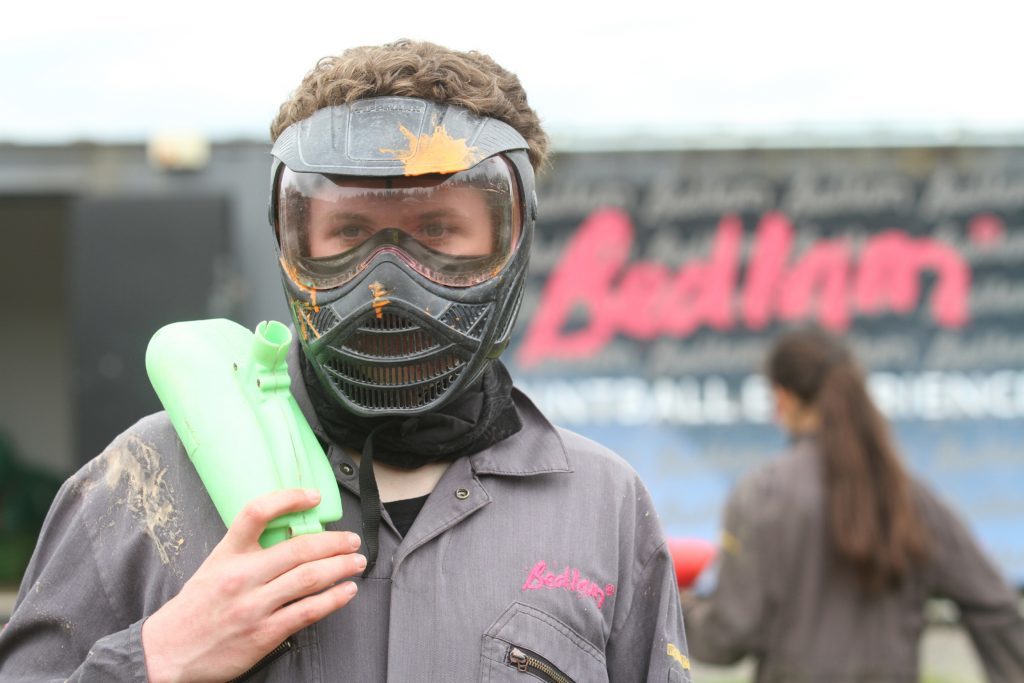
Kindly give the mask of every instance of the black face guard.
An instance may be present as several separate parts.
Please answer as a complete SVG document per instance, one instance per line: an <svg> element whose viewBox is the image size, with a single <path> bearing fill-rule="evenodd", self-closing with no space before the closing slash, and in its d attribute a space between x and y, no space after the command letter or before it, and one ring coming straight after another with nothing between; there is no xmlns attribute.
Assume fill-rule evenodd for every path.
<svg viewBox="0 0 1024 683"><path fill-rule="evenodd" d="M443 253L411 237L411 230L385 227L357 247L364 253L340 253L342 276L328 267L315 278L299 270L278 241L280 261L288 304L305 354L322 383L343 408L361 416L414 415L437 409L469 385L508 344L522 295L536 212L533 174L523 138L503 122L476 116L463 109L410 98L388 97L357 101L351 105L324 109L285 130L275 146L270 216L276 235L280 235L279 182L285 167L294 172L397 179L428 175L460 174L498 159L509 168L515 195L514 241L506 253L464 256ZM446 283L435 272L446 268L458 274L470 272L476 276Z"/></svg>

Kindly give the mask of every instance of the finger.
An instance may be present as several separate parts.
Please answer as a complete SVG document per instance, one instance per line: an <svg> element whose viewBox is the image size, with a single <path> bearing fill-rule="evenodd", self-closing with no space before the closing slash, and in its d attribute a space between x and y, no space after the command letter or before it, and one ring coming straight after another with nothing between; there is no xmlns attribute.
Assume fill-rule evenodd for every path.
<svg viewBox="0 0 1024 683"><path fill-rule="evenodd" d="M305 534L289 539L265 550L256 571L261 581L267 582L303 564L328 557L351 554L360 548L360 538L356 533L335 531L326 531L318 533Z"/></svg>
<svg viewBox="0 0 1024 683"><path fill-rule="evenodd" d="M269 623L285 637L322 619L331 613L345 606L353 599L357 592L356 586L353 582L349 581L290 604L280 609L270 618Z"/></svg>
<svg viewBox="0 0 1024 683"><path fill-rule="evenodd" d="M320 592L347 578L356 575L366 567L366 558L358 553L325 558L304 564L293 569L266 584L261 590L268 604L279 606Z"/></svg>
<svg viewBox="0 0 1024 683"><path fill-rule="evenodd" d="M248 550L258 544L258 540L270 521L284 514L309 509L318 504L320 500L319 490L311 489L288 489L269 493L249 501L236 516L222 542L227 549L238 551Z"/></svg>

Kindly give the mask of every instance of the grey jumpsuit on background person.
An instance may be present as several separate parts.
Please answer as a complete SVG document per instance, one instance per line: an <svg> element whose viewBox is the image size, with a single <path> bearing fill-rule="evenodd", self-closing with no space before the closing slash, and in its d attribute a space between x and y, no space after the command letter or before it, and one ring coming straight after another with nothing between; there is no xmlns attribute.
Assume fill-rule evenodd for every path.
<svg viewBox="0 0 1024 683"><path fill-rule="evenodd" d="M722 559L716 588L711 598L686 601L687 634L693 658L711 663L732 664L748 654L758 659L756 683L918 682L918 642L925 627L924 606L929 597L945 597L955 602L991 683L1019 683L1024 681L1024 626L1015 594L952 510L921 483L914 481L914 494L930 537L931 557L926 567L914 573L898 589L870 598L860 591L852 572L836 564L827 542L822 460L813 437L797 440L790 451L745 477L730 496L725 513Z"/></svg>

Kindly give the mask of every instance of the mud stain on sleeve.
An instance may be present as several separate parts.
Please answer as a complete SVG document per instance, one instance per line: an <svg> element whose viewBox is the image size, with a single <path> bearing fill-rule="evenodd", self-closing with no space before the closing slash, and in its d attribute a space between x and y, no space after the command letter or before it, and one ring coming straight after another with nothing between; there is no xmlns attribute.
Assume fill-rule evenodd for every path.
<svg viewBox="0 0 1024 683"><path fill-rule="evenodd" d="M174 492L166 479L167 468L161 465L160 456L154 448L135 436L128 436L112 444L102 456L107 466L101 481L115 494L115 504L123 504L140 523L143 530L153 542L162 563L170 566L177 571L173 563L184 544L183 524L180 511L175 504Z"/></svg>

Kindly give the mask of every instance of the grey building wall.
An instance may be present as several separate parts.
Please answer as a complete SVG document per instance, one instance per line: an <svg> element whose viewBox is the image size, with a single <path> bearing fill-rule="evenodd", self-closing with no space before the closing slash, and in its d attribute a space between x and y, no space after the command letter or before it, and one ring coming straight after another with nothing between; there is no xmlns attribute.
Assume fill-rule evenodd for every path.
<svg viewBox="0 0 1024 683"><path fill-rule="evenodd" d="M89 325L89 309L75 299L73 277L91 277L71 252L75 240L90 240L89 230L111 234L82 224L82 215L96 215L82 207L152 202L155 206L198 198L216 200L226 206L227 253L217 263L216 276L198 312L201 317L228 317L250 328L265 319L288 319L276 266L273 240L266 216L270 148L260 143L241 142L214 145L208 166L194 172L167 172L149 165L144 145L0 146L0 303L4 312L0 342L0 431L12 440L20 458L57 475L68 474L94 453L81 448L82 435L91 425L80 424L82 412L76 403L84 395L75 384L91 374L73 366L81 361L74 326ZM168 263L147 275L171 296L209 255L197 252L192 262ZM123 368L108 356L97 360L102 366L90 376L118 378L109 386L146 382L144 368ZM129 307L114 313L129 325L138 323L139 313ZM117 276L116 249L112 249L110 267ZM125 292L130 293L134 283L124 281ZM160 253L146 256L159 263ZM97 268L95 253L88 267ZM154 217L153 226L168 222Z"/></svg>

